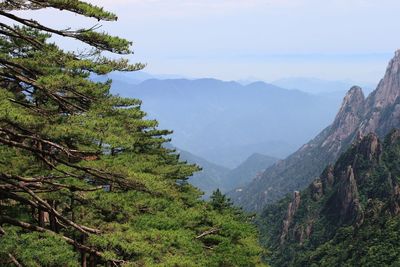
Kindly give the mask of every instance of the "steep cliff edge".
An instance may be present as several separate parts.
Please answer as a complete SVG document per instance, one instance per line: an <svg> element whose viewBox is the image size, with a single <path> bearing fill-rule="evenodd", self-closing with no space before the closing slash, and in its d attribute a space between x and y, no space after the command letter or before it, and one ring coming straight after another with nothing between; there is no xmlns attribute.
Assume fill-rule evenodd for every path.
<svg viewBox="0 0 400 267"><path fill-rule="evenodd" d="M376 134L370 134L354 143L346 152L342 154L334 165L328 166L325 170L308 188L301 192L296 192L293 198L286 198L275 204L268 206L258 219L259 224L262 231L262 241L274 253L270 259L273 266L327 266L384 266L396 263L400 263L400 250L398 245L400 241L400 186L400 130L393 130L382 143Z"/></svg>
<svg viewBox="0 0 400 267"><path fill-rule="evenodd" d="M281 161L269 168L246 187L237 189L229 194L236 204L248 210L261 211L265 205L277 201L292 191L303 189L314 180L327 164L332 163L356 140L370 133L376 133L379 137L383 137L393 129L400 126L400 50L390 62L385 75L374 92L365 99L361 88L356 86L350 89L344 98L342 105L333 123L312 140L286 159Z"/></svg>
<svg viewBox="0 0 400 267"><path fill-rule="evenodd" d="M400 124L400 50L395 53L395 57L390 61L384 77L379 83L377 88L368 98L366 102L365 118L360 128L363 133L374 132L376 131L381 136L388 132Z"/></svg>

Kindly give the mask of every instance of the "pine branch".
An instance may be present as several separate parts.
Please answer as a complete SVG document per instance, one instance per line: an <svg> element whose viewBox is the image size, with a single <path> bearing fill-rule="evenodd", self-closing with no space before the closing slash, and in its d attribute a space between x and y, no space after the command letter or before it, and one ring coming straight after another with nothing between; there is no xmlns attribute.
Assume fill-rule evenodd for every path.
<svg viewBox="0 0 400 267"><path fill-rule="evenodd" d="M8 36L14 38L21 39L29 43L33 46L38 49L41 49L43 46L44 45L35 39L29 36L25 35L19 31L3 23L0 23L0 27L2 27L8 30L8 31L1 30L0 33L6 36Z"/></svg>
<svg viewBox="0 0 400 267"><path fill-rule="evenodd" d="M13 263L14 263L16 267L23 267L23 265L19 263L17 259L10 253L8 253L8 256Z"/></svg>
<svg viewBox="0 0 400 267"><path fill-rule="evenodd" d="M105 257L104 257L103 253L93 248L84 245L68 237L54 232L45 228L37 226L24 222L17 220L7 216L0 216L0 225L7 224L23 228L24 229L37 232L46 233L53 235L58 236L65 240L68 244L72 245L79 250L88 253L92 254L102 259L107 262L109 262L120 263L124 261L116 259L110 260L104 260Z"/></svg>
<svg viewBox="0 0 400 267"><path fill-rule="evenodd" d="M98 27L96 25L89 29L71 30L56 30L52 28L47 27L34 20L22 18L10 13L4 11L0 9L0 15L8 18L29 27L50 33L56 34L63 37L67 37L79 40L90 45L99 49L115 53L122 54L128 54L132 52L128 49L131 44L132 43L117 37L113 37L93 31Z"/></svg>
<svg viewBox="0 0 400 267"><path fill-rule="evenodd" d="M198 239L199 239L208 235L214 234L220 231L220 229L218 228L213 228L209 230L202 233L195 238Z"/></svg>
<svg viewBox="0 0 400 267"><path fill-rule="evenodd" d="M74 222L63 216L56 210L52 207L45 201L41 198L33 191L29 188L24 185L25 184L15 182L12 176L0 173L0 180L13 185L23 190L35 200L41 208L50 213L54 215L63 222L79 231L80 232L84 234L89 235L90 233L99 234L101 231L84 226L79 225Z"/></svg>
<svg viewBox="0 0 400 267"><path fill-rule="evenodd" d="M60 106L60 108L66 112L66 113L83 112L88 111L83 107L79 106L56 94L51 92L42 86L39 85L36 80L33 79L25 76L23 74L10 64L2 64L7 67L7 69L11 70L13 72L3 72L5 71L0 72L0 76L2 76L8 78L13 79L31 86L42 91L44 93L51 99Z"/></svg>

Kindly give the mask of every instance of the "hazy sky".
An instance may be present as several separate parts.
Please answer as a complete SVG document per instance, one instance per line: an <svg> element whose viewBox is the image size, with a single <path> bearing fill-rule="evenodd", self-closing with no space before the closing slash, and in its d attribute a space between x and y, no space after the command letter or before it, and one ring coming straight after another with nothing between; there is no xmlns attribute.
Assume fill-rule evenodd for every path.
<svg viewBox="0 0 400 267"><path fill-rule="evenodd" d="M104 24L103 29L134 41L135 54L133 60L148 63L147 72L159 74L180 74L192 77L213 77L231 80L253 77L269 81L285 77L314 77L326 79L350 79L356 81L376 82L382 75L394 51L400 47L400 36L398 28L400 24L400 0L394 0L89 0L117 13L120 18L118 22ZM46 15L46 21L59 25L68 25L72 20L60 15ZM84 22L79 16L71 17L77 25Z"/></svg>

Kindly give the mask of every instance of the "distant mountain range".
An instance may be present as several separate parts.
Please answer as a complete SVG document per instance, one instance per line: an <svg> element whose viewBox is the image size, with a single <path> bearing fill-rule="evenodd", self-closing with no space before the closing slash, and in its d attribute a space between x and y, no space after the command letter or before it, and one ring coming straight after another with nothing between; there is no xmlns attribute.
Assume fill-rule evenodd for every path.
<svg viewBox="0 0 400 267"><path fill-rule="evenodd" d="M273 157L268 156L257 153L254 153L240 165L226 174L225 182L224 183L223 192L227 192L236 188L240 186L244 186L250 183L253 179L249 177L255 177L262 174L265 170L267 168L271 166L279 160Z"/></svg>
<svg viewBox="0 0 400 267"><path fill-rule="evenodd" d="M231 170L227 168L214 164L206 160L187 151L176 148L176 152L180 154L180 159L192 164L196 164L203 169L199 172L195 173L192 177L189 178L189 182L201 190L205 193L205 198L209 197L214 190L219 189L223 192L227 192L239 186L243 186L251 182L251 178L262 172L268 167L274 164L278 159L256 153L252 155L236 168Z"/></svg>
<svg viewBox="0 0 400 267"><path fill-rule="evenodd" d="M400 127L400 50L390 62L385 75L375 90L365 99L361 87L353 87L344 98L342 106L333 123L308 143L301 147L298 151L267 169L263 174L255 179L247 186L236 190L230 193L235 203L249 210L262 210L266 204L272 203L280 199L287 194L304 188L318 176L326 165L335 161L355 140L372 132L383 138L387 134L394 128Z"/></svg>
<svg viewBox="0 0 400 267"><path fill-rule="evenodd" d="M168 74L152 74L142 71L136 71L134 72L117 72L111 73L106 76L97 77L94 79L102 80L104 81L109 78L109 79L113 79L113 80L122 82L126 84L138 84L147 80L156 79L162 80L169 79L184 79L188 78L182 75Z"/></svg>
<svg viewBox="0 0 400 267"><path fill-rule="evenodd" d="M323 94L336 92L345 92L354 85L362 87L365 93L371 93L375 87L376 89L376 84L372 83L362 82L361 83L347 80L328 80L310 77L285 77L268 83L279 87L292 90L298 90L306 93L315 94ZM138 84L147 80L155 79L159 80L176 79L185 79L196 80L183 75L173 74L151 74L144 71L136 71L138 72L124 73L113 73L109 74L109 78L123 81L129 84ZM234 81L245 86L257 82L262 81L261 79L254 77L247 77L249 78Z"/></svg>
<svg viewBox="0 0 400 267"><path fill-rule="evenodd" d="M108 77L113 79L112 92L127 97L133 97L143 100L143 107L148 113L148 118L157 118L160 124L160 128L173 129L174 133L172 137L174 145L217 164L231 169L236 167L254 153L258 153L279 158L285 157L291 153L329 124L334 117L342 97L341 93L317 95L312 95L296 90L288 90L262 82L257 82L246 85L242 85L236 82L228 82L212 79L199 79L195 80L179 79L148 79L135 84L136 77L126 73L114 73Z"/></svg>
<svg viewBox="0 0 400 267"><path fill-rule="evenodd" d="M207 198L211 195L212 192L219 188L221 191L224 184L226 176L231 170L225 167L217 165L208 161L185 150L177 149L177 151L180 155L180 159L189 162L187 163L195 164L202 168L202 170L196 173L192 177L188 178L190 183L204 192L204 197Z"/></svg>
<svg viewBox="0 0 400 267"><path fill-rule="evenodd" d="M296 89L305 92L315 94L321 94L339 92L346 92L350 88L355 85L357 85L363 88L364 92L368 94L373 91L377 84L368 83L364 83L358 84L353 81L332 81L319 79L315 78L295 77L285 78L281 79L271 82L273 84L277 86L289 89Z"/></svg>

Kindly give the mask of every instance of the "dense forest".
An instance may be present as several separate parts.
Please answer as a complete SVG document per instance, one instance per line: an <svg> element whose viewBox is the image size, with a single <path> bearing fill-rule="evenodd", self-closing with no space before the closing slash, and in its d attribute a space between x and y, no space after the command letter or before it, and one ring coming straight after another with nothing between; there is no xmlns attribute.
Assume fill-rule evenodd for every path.
<svg viewBox="0 0 400 267"><path fill-rule="evenodd" d="M273 251L269 256L269 261L275 266L399 266L400 262L400 189L400 130L392 131L382 142L376 135L371 134L358 141L346 152L339 159L334 165L328 166L322 174L305 190L301 192L295 192L294 197L287 197L276 204L270 205L263 212L258 220L263 233L262 238L265 245Z"/></svg>
<svg viewBox="0 0 400 267"><path fill-rule="evenodd" d="M284 142L255 142L235 147L233 140L252 140L266 134L252 127L258 124L265 130L283 121L291 127L279 129L289 138L299 137L309 131L299 119L332 115L315 113L331 112L332 97L312 96L296 90L288 90L260 82L245 85L211 79L151 80L133 85L109 78L141 73L147 64L130 62L133 52L132 41L101 31L101 24L118 21L117 15L87 1L73 0L0 0L0 266L10 267L107 266L239 267L400 266L400 50L396 52L377 88L366 97L360 87L354 86L348 91L333 122L311 140L285 159L255 153L254 149L285 151ZM175 146L171 139L172 129L163 129L157 120L146 113L140 95L161 112L170 107L167 118L192 125L201 122L188 115L195 114L203 124L198 134L184 132L190 144L212 157L207 159ZM92 27L60 29L54 25L33 19L38 13L83 18L94 23ZM193 141L202 137L215 148L210 151ZM226 124L213 129L212 117ZM69 42L76 44L80 49L67 49ZM213 99L216 94L216 84L220 86L219 96ZM229 97L225 107L217 104ZM239 121L245 121L247 126L237 126ZM172 103L185 103L179 108ZM237 120L230 116L237 112ZM124 97L116 92L127 92Z"/></svg>
<svg viewBox="0 0 400 267"><path fill-rule="evenodd" d="M102 75L115 71L129 72L143 69L143 63L132 64L125 60L105 57L110 53L123 56L131 53L131 42L99 31L98 27L60 30L23 16L42 9L49 9L53 12L66 12L100 21L116 21L117 16L98 7L79 0L5 0L0 3L0 114L0 266L241 266L264 266L260 260L263 251L258 244L257 233L249 218L236 208L217 190L209 202L201 201L201 192L186 181L199 168L181 161L176 153L165 147L170 131L157 129L157 121L145 119L140 100L123 98L110 94L111 81L97 82L90 80L91 75ZM72 39L82 43L83 51L64 51L55 41L63 38Z"/></svg>

